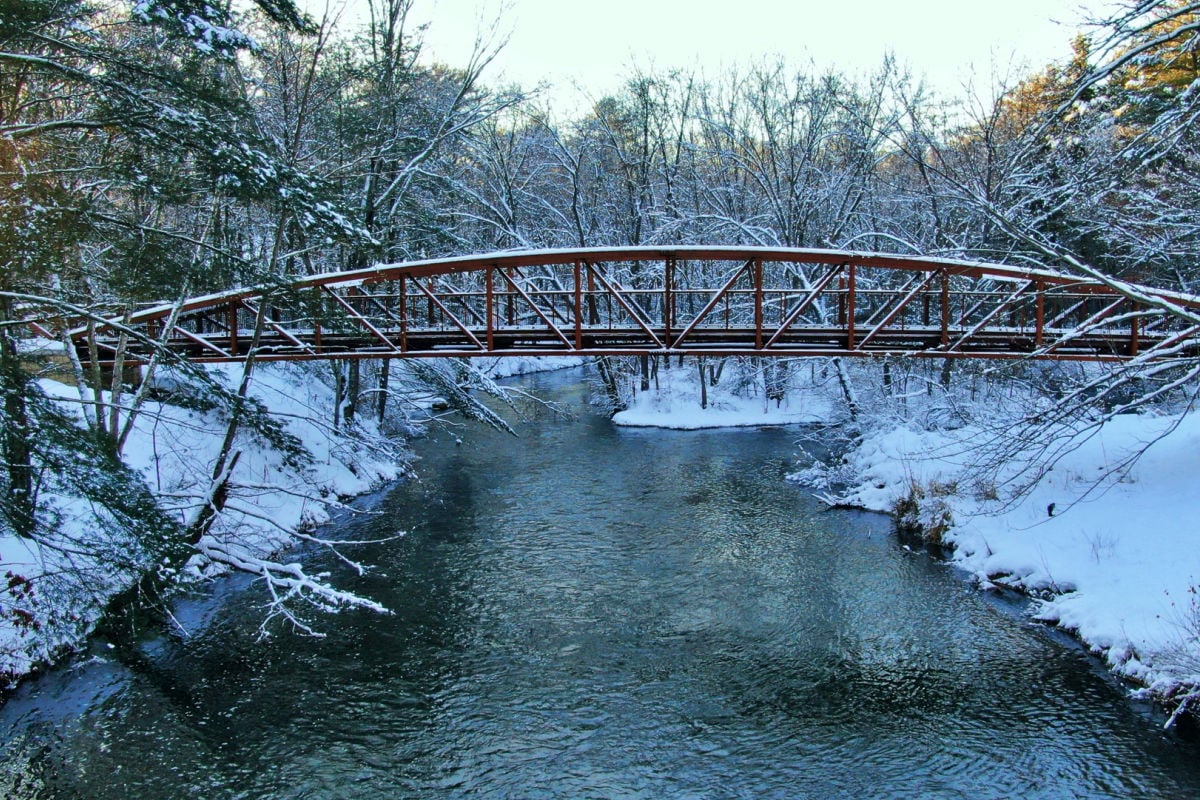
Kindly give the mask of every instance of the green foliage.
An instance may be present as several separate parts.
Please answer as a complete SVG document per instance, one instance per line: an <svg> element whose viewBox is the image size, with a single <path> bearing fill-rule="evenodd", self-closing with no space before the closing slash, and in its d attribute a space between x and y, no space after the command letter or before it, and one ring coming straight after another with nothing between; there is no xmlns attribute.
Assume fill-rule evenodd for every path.
<svg viewBox="0 0 1200 800"><path fill-rule="evenodd" d="M158 561L178 538L179 530L176 522L163 512L140 476L123 464L113 450L111 437L80 426L75 418L67 415L34 384L30 383L27 391L29 412L34 434L32 455L45 484L40 490L85 500L91 507L102 512L96 516L101 528L94 541L79 544L92 548L104 548L107 541L113 546L105 551L107 560L134 566L144 566ZM60 530L51 536L64 536Z"/></svg>
<svg viewBox="0 0 1200 800"><path fill-rule="evenodd" d="M57 19L73 16L79 13L85 4L80 0L0 0L0 44L24 35Z"/></svg>
<svg viewBox="0 0 1200 800"><path fill-rule="evenodd" d="M230 57L240 50L253 48L255 43L252 37L242 31L228 4L202 0L133 0L133 17L186 41L207 56ZM303 32L312 32L312 25L291 0L255 0L255 4L272 22Z"/></svg>
<svg viewBox="0 0 1200 800"><path fill-rule="evenodd" d="M191 271L191 253L182 243L175 239L158 235L152 232L136 231L116 241L106 255L106 260L111 266L110 286L120 297L153 301L163 296L176 296Z"/></svg>
<svg viewBox="0 0 1200 800"><path fill-rule="evenodd" d="M80 201L69 194L57 181L29 169L30 152L11 139L0 138L0 264L5 275L0 282L12 286L36 279L45 273L47 265L57 264L70 257L79 240Z"/></svg>
<svg viewBox="0 0 1200 800"><path fill-rule="evenodd" d="M38 542L50 558L87 558L118 583L159 560L179 539L179 525L161 509L140 476L121 463L108 436L79 425L79 420L65 412L28 378L14 385L8 380L4 391L20 394L27 463L34 476L31 488L32 512L5 479L0 502L0 524ZM96 525L80 528L81 512ZM2 421L6 427L14 423L6 415Z"/></svg>

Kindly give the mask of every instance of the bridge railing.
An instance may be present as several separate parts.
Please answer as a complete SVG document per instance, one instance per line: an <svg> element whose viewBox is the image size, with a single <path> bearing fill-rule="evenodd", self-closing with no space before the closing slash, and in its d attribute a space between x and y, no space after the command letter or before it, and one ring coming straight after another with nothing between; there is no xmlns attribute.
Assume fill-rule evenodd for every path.
<svg viewBox="0 0 1200 800"><path fill-rule="evenodd" d="M1194 352L1192 323L1168 307L1200 308L1197 298L1138 287L1136 292L1049 272L992 265L825 251L677 248L666 250L629 248L621 251L565 251L504 254L380 267L371 270L299 279L281 291L239 290L187 302L169 332L162 330L172 311L166 306L134 315L130 322L149 339L198 361L240 360L253 348L258 358L413 357L531 354L629 355L647 352L776 356L893 354L914 356L1126 360L1148 351L1170 358ZM82 353L95 344L108 353L117 348L116 325L88 344L77 338ZM129 359L146 359L150 352L144 341L130 346Z"/></svg>

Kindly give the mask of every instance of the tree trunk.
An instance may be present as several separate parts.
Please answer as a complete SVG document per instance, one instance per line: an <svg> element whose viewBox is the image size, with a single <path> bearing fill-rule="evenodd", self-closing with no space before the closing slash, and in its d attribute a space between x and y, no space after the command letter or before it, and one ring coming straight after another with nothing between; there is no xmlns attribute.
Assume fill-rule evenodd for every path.
<svg viewBox="0 0 1200 800"><path fill-rule="evenodd" d="M832 360L847 406L850 416L851 421L857 421L860 411L860 407L850 378L840 358L835 357Z"/></svg>
<svg viewBox="0 0 1200 800"><path fill-rule="evenodd" d="M357 404L361 389L361 359L350 359L348 366L348 372L346 390L345 408L343 419L348 427L353 423L357 410Z"/></svg>
<svg viewBox="0 0 1200 800"><path fill-rule="evenodd" d="M240 424L245 413L245 404L255 364L255 358L265 324L269 301L264 298L258 309L253 336L247 353L242 375L227 425L224 438L213 467L207 502L200 508L190 526L186 538L187 549L194 547L207 532L224 507L227 498L229 481L240 454L234 447ZM171 563L173 567L182 565Z"/></svg>
<svg viewBox="0 0 1200 800"><path fill-rule="evenodd" d="M7 476L7 497L4 503L9 508L8 519L17 536L27 537L33 534L35 526L34 471L29 437L31 433L26 397L26 389L29 378L22 368L18 348L12 334L14 327L9 324L0 324L0 389L3 393L4 423L3 430L3 455ZM0 300L0 323L7 323L13 318L10 299Z"/></svg>
<svg viewBox="0 0 1200 800"><path fill-rule="evenodd" d="M378 392L376 413L378 424L382 425L384 423L390 376L390 359L383 359L380 368L378 380Z"/></svg>
<svg viewBox="0 0 1200 800"><path fill-rule="evenodd" d="M709 383L713 386L717 386L722 375L724 367L729 360L724 357L720 357L716 359L716 363L709 366Z"/></svg>
<svg viewBox="0 0 1200 800"><path fill-rule="evenodd" d="M333 418L332 422L334 431L341 430L346 389L346 380L342 361L334 359L330 363L334 381L334 389Z"/></svg>
<svg viewBox="0 0 1200 800"><path fill-rule="evenodd" d="M618 387L616 373L608 357L604 356L600 356L594 360L606 393L614 409L620 409L622 405L620 398L619 385Z"/></svg>

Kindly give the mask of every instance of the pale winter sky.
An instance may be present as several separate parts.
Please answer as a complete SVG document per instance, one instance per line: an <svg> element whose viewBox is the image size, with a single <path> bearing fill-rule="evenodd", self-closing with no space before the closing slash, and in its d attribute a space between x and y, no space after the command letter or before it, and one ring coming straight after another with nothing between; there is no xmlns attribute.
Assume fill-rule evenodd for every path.
<svg viewBox="0 0 1200 800"><path fill-rule="evenodd" d="M985 95L993 74L1018 76L1069 54L1069 43L1086 9L1100 10L1106 0L1002 0L993 3L964 0L844 0L840 2L764 0L507 0L503 12L500 0L416 0L413 15L431 24L425 36L428 55L451 65L464 64L478 29L510 34L509 42L492 67L490 84L506 80L528 86L552 82L551 98L560 110L570 112L589 105L586 101L616 90L631 65L665 68L697 66L712 76L723 67L779 54L799 65L810 59L819 69L837 67L852 74L865 74L876 68L888 50L943 94L961 96L968 81ZM347 5L345 18L364 18L368 0L339 0ZM325 0L306 0L315 12Z"/></svg>

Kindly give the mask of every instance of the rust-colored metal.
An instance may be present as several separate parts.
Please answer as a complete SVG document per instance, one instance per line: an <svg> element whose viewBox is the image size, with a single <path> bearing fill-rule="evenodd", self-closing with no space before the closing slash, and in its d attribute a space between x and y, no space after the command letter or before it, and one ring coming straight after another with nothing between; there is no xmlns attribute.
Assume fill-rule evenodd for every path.
<svg viewBox="0 0 1200 800"><path fill-rule="evenodd" d="M1131 306L1133 313L1130 323L1130 332L1129 353L1130 357L1136 357L1139 352L1139 333L1141 304L1134 302Z"/></svg>
<svg viewBox="0 0 1200 800"><path fill-rule="evenodd" d="M1052 354L1067 343L1078 338L1110 316L1122 305L1127 302L1125 297L1118 298L1087 318L1081 320L1080 324L1053 343L1044 348L1046 356Z"/></svg>
<svg viewBox="0 0 1200 800"><path fill-rule="evenodd" d="M660 351L666 349L662 341L655 333L651 326L624 296L625 290L614 280L607 278L597 270L594 265L588 265L589 271L594 277L606 290L606 296L616 301L619 306L625 311L653 342Z"/></svg>
<svg viewBox="0 0 1200 800"><path fill-rule="evenodd" d="M675 345L679 345L701 322L724 297L726 301L725 312L725 327L729 328L729 319L728 292L742 275L753 266L753 261L747 261L741 268L737 269L727 281L722 285L698 314L675 339Z"/></svg>
<svg viewBox="0 0 1200 800"><path fill-rule="evenodd" d="M1044 340L1045 306L1045 283L1039 280L1035 282L1035 289L1037 293L1035 304L1035 336L1034 341L1035 347L1039 348L1043 346Z"/></svg>
<svg viewBox="0 0 1200 800"><path fill-rule="evenodd" d="M674 258L666 258L664 264L663 295L662 299L663 307L663 333L662 340L668 349L672 344L672 323L674 316L674 300L672 292L672 288L676 263Z"/></svg>
<svg viewBox="0 0 1200 800"><path fill-rule="evenodd" d="M515 307L514 298L511 293L506 296L506 319L507 325L511 327L515 325ZM507 275L511 282L515 268L509 268Z"/></svg>
<svg viewBox="0 0 1200 800"><path fill-rule="evenodd" d="M844 276L839 276L838 283L838 304L837 323L839 327L844 326L846 317L845 312L846 308L845 303L845 297L846 281Z"/></svg>
<svg viewBox="0 0 1200 800"><path fill-rule="evenodd" d="M400 341L402 354L409 352L408 343L408 323L409 317L407 299L407 277L402 275L399 278L399 285L398 289L399 297L400 319Z"/></svg>
<svg viewBox="0 0 1200 800"><path fill-rule="evenodd" d="M494 267L489 267L485 269L486 283L486 298L485 302L486 332L487 349L493 352L495 348L494 325Z"/></svg>
<svg viewBox="0 0 1200 800"><path fill-rule="evenodd" d="M973 326L961 335L948 350L955 350L960 349L962 345L982 330L1007 309L1023 295L1033 288L1036 282L1029 281L1010 294L999 304L994 306L975 322Z"/></svg>
<svg viewBox="0 0 1200 800"><path fill-rule="evenodd" d="M781 323L778 329L766 343L765 347L771 347L794 323L805 310L818 298L834 277L839 275L847 265L839 264L834 266L814 284L806 296L788 315Z"/></svg>
<svg viewBox="0 0 1200 800"><path fill-rule="evenodd" d="M1187 315L1200 313L1200 297L1148 287L1116 288L1091 279L1023 267L878 254L779 248L695 247L633 247L500 253L390 265L300 279L276 296L317 296L317 304L272 305L254 357L265 361L328 358L462 357L484 355L767 355L780 357L879 356L1117 361L1200 356L1200 337ZM128 325L146 334L129 343L127 364L145 363L153 346L164 346L199 362L244 361L249 342L238 329L238 319L262 309L268 289L247 288L191 299L182 304L174 329L157 336L177 305L169 302L128 316ZM97 324L95 349L88 346L86 325L70 332L83 362L111 363L125 318L115 315L109 324ZM817 279L798 290L794 265L817 267ZM51 332L62 322L49 312L26 322ZM624 266L638 266L636 285L621 285ZM696 283L703 275L711 275L711 287Z"/></svg>
<svg viewBox="0 0 1200 800"><path fill-rule="evenodd" d="M502 272L502 276L508 284L513 293L520 295L551 332L566 345L568 349L572 349L571 342L553 322L528 293L507 274ZM488 349L492 349L491 344Z"/></svg>
<svg viewBox="0 0 1200 800"><path fill-rule="evenodd" d="M923 280L915 281L916 285L901 298L884 317L858 343L858 347L866 347L879 332L892 323L914 297L925 289L938 273L932 271Z"/></svg>
<svg viewBox="0 0 1200 800"><path fill-rule="evenodd" d="M238 352L239 345L237 313L239 303L234 301L229 303L227 311L227 324L229 331L229 343L228 348L229 352L236 356Z"/></svg>
<svg viewBox="0 0 1200 800"><path fill-rule="evenodd" d="M761 259L754 258L752 263L755 299L754 304L755 346L755 350L761 351L763 347L763 274Z"/></svg>
<svg viewBox="0 0 1200 800"><path fill-rule="evenodd" d="M581 276L582 266L580 259L576 259L573 264L574 310L574 328L575 348L580 351L583 347L582 286Z"/></svg>
<svg viewBox="0 0 1200 800"><path fill-rule="evenodd" d="M486 352L486 348L469 328L455 315L449 309L434 293L418 280L414 280L413 284L427 297L431 305L435 305L442 313L456 327L479 349Z"/></svg>
<svg viewBox="0 0 1200 800"><path fill-rule="evenodd" d="M322 287L323 291L327 293L333 300L345 310L350 318L367 330L379 341L390 350L397 350L392 341L369 320L364 317L344 298L326 287Z"/></svg>
<svg viewBox="0 0 1200 800"><path fill-rule="evenodd" d="M847 351L856 351L855 336L856 292L856 264L852 259L848 264L846 305L846 331Z"/></svg>

